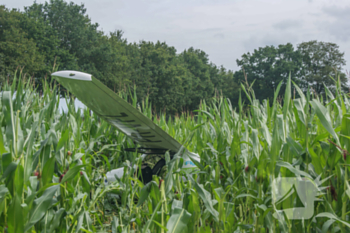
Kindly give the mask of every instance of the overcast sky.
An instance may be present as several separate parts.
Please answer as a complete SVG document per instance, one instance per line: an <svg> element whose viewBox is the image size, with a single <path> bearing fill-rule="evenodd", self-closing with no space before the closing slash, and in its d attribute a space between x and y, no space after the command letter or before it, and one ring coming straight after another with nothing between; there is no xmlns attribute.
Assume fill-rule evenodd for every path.
<svg viewBox="0 0 350 233"><path fill-rule="evenodd" d="M209 56L210 61L219 66L223 65L226 69L237 70L236 62L245 52L251 52L256 48L271 45L285 44L289 42L296 45L302 42L314 40L337 43L340 47L340 51L345 53L346 65L343 70L350 70L350 0L344 0L216 0L73 0L78 4L84 3L91 21L99 23L101 29L106 32L123 29L125 38L130 42L136 42L143 40L156 42L158 40L176 48L178 53L190 47L205 51ZM24 6L32 5L33 0L2 0L0 4L4 4L9 8L18 8L22 10ZM38 3L43 3L43 0L37 0Z"/></svg>

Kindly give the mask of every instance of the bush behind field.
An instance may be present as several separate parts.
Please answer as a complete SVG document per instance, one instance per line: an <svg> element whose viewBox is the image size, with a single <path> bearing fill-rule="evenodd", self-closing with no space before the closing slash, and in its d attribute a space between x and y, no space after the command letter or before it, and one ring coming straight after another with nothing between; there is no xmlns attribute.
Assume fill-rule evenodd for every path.
<svg viewBox="0 0 350 233"><path fill-rule="evenodd" d="M68 113L60 113L58 107L57 84L43 82L43 93L36 95L32 85L21 77L10 86L6 84L2 87L0 118L1 122L0 139L1 164L0 169L0 230L10 232L180 232L302 232L349 232L350 208L349 164L350 132L349 96L341 91L340 82L335 82L337 89L334 95L325 87L327 95L325 99L321 99L313 93L304 93L295 85L300 98L292 99L290 77L282 104L277 99L281 83L277 88L272 103L267 100L259 102L249 86L241 86L242 92L248 99L247 105L243 105L240 96L237 109L233 109L229 99L213 98L207 103L203 100L196 115L185 114L168 119L164 113L152 118L151 105L147 99L138 102L136 96L128 96L126 92L120 94L172 136L192 151L200 155L202 161L198 165L200 171L191 177L181 171L182 159L176 155L171 161L166 153L167 172L165 177L154 177L153 181L145 185L138 181L131 163L141 163L139 155L123 150L135 146L131 141L87 109L76 112L73 101L68 98ZM333 176L323 184L329 187L320 198L324 201L315 203L313 219L302 220L275 219L272 215L276 209L287 209L298 205L297 197L294 193L281 204L275 205L271 202L271 182L274 177L294 177L300 175L313 178ZM100 179L107 171L121 166L125 166L125 174L122 179L106 186Z"/></svg>

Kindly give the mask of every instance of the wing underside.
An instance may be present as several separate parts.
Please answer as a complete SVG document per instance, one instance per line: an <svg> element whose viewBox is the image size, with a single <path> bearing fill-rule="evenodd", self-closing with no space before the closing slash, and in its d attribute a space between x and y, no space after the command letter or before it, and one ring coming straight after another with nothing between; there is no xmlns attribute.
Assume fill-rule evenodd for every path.
<svg viewBox="0 0 350 233"><path fill-rule="evenodd" d="M96 114L121 131L131 138L140 145L147 148L156 148L169 150L176 152L181 148L181 144L178 142L164 131L151 120L145 116L131 105L121 98L115 93L91 75L85 73L74 71L59 71L52 74L54 78Z"/></svg>

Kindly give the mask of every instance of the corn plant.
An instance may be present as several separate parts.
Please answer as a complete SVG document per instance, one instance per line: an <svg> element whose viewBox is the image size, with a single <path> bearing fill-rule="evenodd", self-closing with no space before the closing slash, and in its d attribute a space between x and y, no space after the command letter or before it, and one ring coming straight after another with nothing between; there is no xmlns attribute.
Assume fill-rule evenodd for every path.
<svg viewBox="0 0 350 233"><path fill-rule="evenodd" d="M325 87L326 93L320 96L312 90L302 90L289 79L283 98L278 95L282 83L278 85L272 102L257 100L251 85L242 84L238 107L234 108L228 99L216 96L209 102L202 101L198 110L192 113L184 112L176 116L168 116L164 113L154 114L148 99L138 100L133 90L118 93L192 152L198 153L201 159L199 163L193 160L199 169L191 172L183 170L182 150L172 157L165 153L166 165L164 175L144 184L138 179L137 172L131 164L141 164L140 156L136 153L126 152L125 148L135 147L134 142L99 118L88 109L75 110L74 99L66 95L67 113L59 110L59 87L54 83L43 82L43 93L37 93L31 82L19 75L12 85L4 84L1 89L0 116L1 127L0 134L0 231L5 232L219 232L350 232L350 189L349 180L350 154L350 111L349 96L341 91L340 82L335 80L335 90ZM278 211L301 206L301 202L295 192L280 203L273 203L272 182L279 177L302 178L322 181L322 188L314 204L312 217L307 219L289 219ZM124 167L123 177L108 185L102 182L105 172L119 167ZM247 98L247 103L242 102L243 96Z"/></svg>

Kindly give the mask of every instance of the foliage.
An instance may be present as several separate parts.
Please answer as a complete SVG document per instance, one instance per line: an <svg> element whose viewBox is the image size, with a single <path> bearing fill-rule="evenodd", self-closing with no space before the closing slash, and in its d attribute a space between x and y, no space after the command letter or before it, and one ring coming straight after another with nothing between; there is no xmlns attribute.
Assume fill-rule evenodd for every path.
<svg viewBox="0 0 350 233"><path fill-rule="evenodd" d="M99 40L103 34L97 30L99 24L92 24L91 21L85 13L86 11L83 4L81 5L77 5L72 2L68 3L62 0L50 0L50 2L45 2L45 4L39 4L35 2L32 6L26 7L24 13L28 18L37 20L48 27L43 30L49 35L42 37L46 39L51 37L58 42L57 47L64 51L68 51L68 53L60 54L56 52L55 56L49 56L52 58L56 56L60 58L59 62L60 66L60 69L79 69L89 72L94 71L96 59L100 59L100 63L106 60L102 57L103 49L96 49L100 45ZM52 50L48 49L44 49L42 53L51 52ZM96 50L98 50L98 54L96 54ZM108 58L108 54L104 55ZM41 44L39 39L38 44Z"/></svg>
<svg viewBox="0 0 350 233"><path fill-rule="evenodd" d="M253 88L256 95L259 100L267 99L272 100L274 96L274 92L277 88L278 84L282 81L282 88L281 93L283 94L290 72L293 77L298 77L302 64L302 60L298 53L294 51L293 45L289 43L285 45L279 45L278 47L272 46L260 47L259 49L255 49L253 53L248 53L243 55L241 60L237 59L237 65L243 68L235 74L235 78L240 82L244 82L254 83Z"/></svg>
<svg viewBox="0 0 350 233"><path fill-rule="evenodd" d="M350 202L349 168L350 160L349 150L350 146L350 108L349 97L341 91L340 80L336 84L337 90L334 96L325 86L327 97L323 100L307 91L306 95L294 84L301 98L291 99L292 86L290 77L287 82L283 107L277 99L280 82L270 108L268 100L259 101L255 97L254 91L247 86L242 86L251 107L245 109L239 97L238 109L234 109L228 99L217 97L202 103L195 116L184 114L172 119L163 114L154 117L147 99L138 102L136 96L132 96L132 104L190 150L200 155L199 171L188 173L181 169L183 163L180 152L172 158L166 153L166 177L153 177L153 181L145 185L138 181L133 164L141 164L140 157L136 153L125 152L124 148L134 146L132 141L93 114L88 109L76 111L72 100L67 99L68 113L60 113L58 106L57 86L44 82L42 96L36 94L31 83L21 79L11 86L5 84L2 88L0 117L1 121L0 140L1 165L0 170L0 230L11 232L205 232L349 232ZM289 220L281 216L278 220L272 216L277 210L297 206L297 197L292 195L283 203L274 205L271 201L271 185L274 177L304 177L325 179L329 175L333 176L323 184L329 187L315 204L313 218L303 220ZM126 172L121 179L107 185L103 182L104 172L123 166ZM121 97L128 98L128 93L120 92Z"/></svg>
<svg viewBox="0 0 350 233"><path fill-rule="evenodd" d="M4 77L13 76L13 72L18 66L25 67L25 71L31 74L32 73L40 71L44 65L44 59L43 55L39 51L34 40L28 36L27 31L22 28L21 25L25 20L26 22L26 17L21 13L15 10L10 11L3 6L0 6L0 50L1 68L0 73L3 78L1 82L5 82ZM27 25L29 25L33 22L27 22Z"/></svg>
<svg viewBox="0 0 350 233"><path fill-rule="evenodd" d="M299 44L295 50L291 43L284 45L260 47L252 53L243 54L241 59L237 59L237 64L242 69L234 74L237 82L244 82L254 83L253 88L258 99L260 100L267 99L272 100L278 84L283 80L280 92L283 96L289 74L291 74L295 83L300 86L305 94L308 87L312 88L317 94L325 94L324 84L333 91L335 90L334 81L330 78L339 75L343 90L348 86L345 74L340 71L345 64L344 53L339 52L339 46L333 43L312 41Z"/></svg>
<svg viewBox="0 0 350 233"><path fill-rule="evenodd" d="M340 72L342 67L346 65L344 54L339 51L339 46L334 43L330 43L314 41L310 41L308 42L304 42L298 45L298 51L299 51L303 61L303 72L301 76L304 82L304 88L306 88L308 83L317 93L325 93L324 84L330 88L335 89L334 82L329 76L335 77L339 74L343 89L346 89L347 85L347 80L344 73Z"/></svg>

